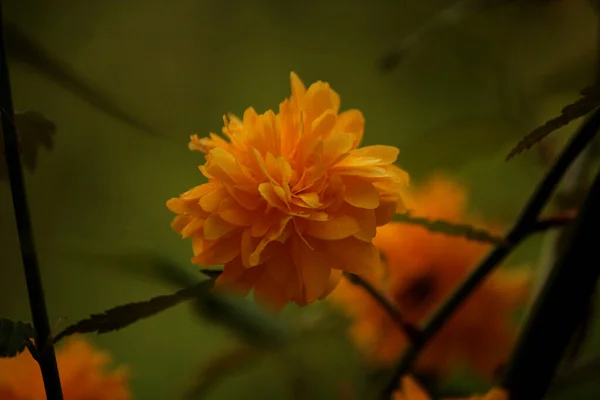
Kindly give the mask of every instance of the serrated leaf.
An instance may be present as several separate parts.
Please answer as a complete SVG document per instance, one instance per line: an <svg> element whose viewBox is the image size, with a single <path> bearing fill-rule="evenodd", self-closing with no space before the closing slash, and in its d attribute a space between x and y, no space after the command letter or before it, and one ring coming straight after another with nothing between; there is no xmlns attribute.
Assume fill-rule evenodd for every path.
<svg viewBox="0 0 600 400"><path fill-rule="evenodd" d="M197 400L206 398L217 386L231 374L238 371L243 368L247 368L260 360L270 354L269 352L251 347L244 346L232 349L216 356L207 362L198 376L198 380L194 384L191 390L186 394L185 398L191 400Z"/></svg>
<svg viewBox="0 0 600 400"><path fill-rule="evenodd" d="M594 85L581 91L581 98L575 102L564 107L561 112L561 115L550 120L541 126L535 129L521 140L510 152L505 159L509 160L529 149L553 132L559 129L573 121L586 115L595 109L600 105L600 85Z"/></svg>
<svg viewBox="0 0 600 400"><path fill-rule="evenodd" d="M118 330L128 326L142 319L152 316L208 291L213 287L213 280L207 280L199 283L191 287L186 288L169 295L158 296L146 301L131 303L115 307L99 314L93 314L88 318L80 321L68 327L56 336L55 343L67 336L78 333L90 333L95 332L100 334Z"/></svg>
<svg viewBox="0 0 600 400"><path fill-rule="evenodd" d="M463 237L470 240L494 244L500 244L504 243L504 238L495 235L485 230L476 228L467 224L456 224L441 220L430 220L426 218L411 216L409 212L401 214L397 214L394 218L394 221L413 224L421 226L432 232L441 233L451 236Z"/></svg>
<svg viewBox="0 0 600 400"><path fill-rule="evenodd" d="M15 112L14 121L21 142L23 165L31 172L36 171L39 149L44 148L48 150L52 150L54 146L54 136L56 132L56 125L41 113L37 111L29 111ZM5 162L0 162L0 181L7 181L7 170ZM4 148L3 135L0 135L0 152L4 153Z"/></svg>
<svg viewBox="0 0 600 400"><path fill-rule="evenodd" d="M205 291L194 299L193 307L199 317L227 328L241 340L254 346L265 347L275 346L286 340L289 333L287 327L278 319L269 314L254 303L246 299L219 292ZM176 287L192 286L199 279L186 269L180 267L173 261L153 252L143 250L120 254L108 254L92 255L86 254L87 258L93 257L102 261L104 266L108 263L117 266L121 271L125 271L144 279L150 279ZM214 279L221 273L217 270L202 269L197 271Z"/></svg>
<svg viewBox="0 0 600 400"><path fill-rule="evenodd" d="M14 357L22 352L27 348L32 348L33 346L31 339L35 337L35 330L31 324L18 321L14 321L0 317L0 357L3 358Z"/></svg>

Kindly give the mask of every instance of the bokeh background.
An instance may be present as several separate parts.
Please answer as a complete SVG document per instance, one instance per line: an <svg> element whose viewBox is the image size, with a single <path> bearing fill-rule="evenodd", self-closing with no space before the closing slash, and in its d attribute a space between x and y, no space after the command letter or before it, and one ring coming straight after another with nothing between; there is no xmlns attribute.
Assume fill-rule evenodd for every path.
<svg viewBox="0 0 600 400"><path fill-rule="evenodd" d="M173 291L173 287L145 274L132 273L122 255L151 251L165 255L191 271L189 242L181 240L169 227L172 217L164 202L199 182L200 155L187 150L188 135L220 131L224 112L240 114L250 105L260 112L277 106L289 92L289 71L296 71L304 81L327 80L342 97L342 108L361 108L367 120L365 142L395 145L401 149L399 162L417 184L433 171L444 170L470 186L472 211L506 224L515 218L547 166L535 149L506 164L504 157L519 138L558 112L596 77L597 17L588 0L481 1L479 9L454 26L421 37L393 71L382 73L377 61L452 2L445 0L379 0L282 2L269 0L127 0L4 1L4 17L126 111L157 132L153 134L132 127L90 105L17 57L9 60L15 109L40 111L58 126L53 150L40 150L37 171L26 175L36 241L52 321L67 317L62 326L108 307ZM232 346L236 340L230 332L197 318L190 306L183 305L116 333L94 337L95 342L113 353L117 362L130 365L134 373L131 383L137 399L177 399L196 378L206 359ZM29 321L29 312L8 185L0 181L0 316ZM235 374L208 396L215 399L290 399L290 373L274 360ZM306 367L357 380L360 368L350 347L339 335L309 336L294 352L304 353ZM529 239L515 254L510 262L537 264L542 237ZM600 391L591 386L556 398L598 399ZM557 150L576 124L569 125L544 143ZM311 398L332 398L322 382L313 375ZM600 330L588 345L588 355L600 344ZM294 319L295 310L287 310L288 318Z"/></svg>

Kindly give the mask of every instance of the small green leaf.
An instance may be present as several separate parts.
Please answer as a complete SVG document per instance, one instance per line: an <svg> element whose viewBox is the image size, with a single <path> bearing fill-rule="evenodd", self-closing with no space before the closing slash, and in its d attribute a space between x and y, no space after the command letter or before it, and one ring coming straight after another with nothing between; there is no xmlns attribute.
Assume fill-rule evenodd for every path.
<svg viewBox="0 0 600 400"><path fill-rule="evenodd" d="M495 235L485 230L476 228L467 224L456 224L440 220L430 220L426 218L414 217L407 213L401 214L397 214L394 218L395 221L405 223L415 224L423 227L432 232L441 233L451 236L456 236L463 237L470 240L494 244L500 244L504 243L504 238Z"/></svg>
<svg viewBox="0 0 600 400"><path fill-rule="evenodd" d="M201 293L208 292L213 285L213 280L207 280L190 287L180 290L173 294L158 296L146 301L126 304L112 308L100 314L93 314L88 318L80 321L68 327L56 336L55 343L67 336L77 333L88 333L95 332L100 334L118 330L128 326L142 319L152 316L192 298L196 297Z"/></svg>
<svg viewBox="0 0 600 400"><path fill-rule="evenodd" d="M581 91L581 98L575 102L564 107L561 112L561 115L548 121L543 125L535 129L521 140L510 152L505 159L509 160L534 146L551 133L559 129L573 121L588 114L600 105L600 85L594 85Z"/></svg>
<svg viewBox="0 0 600 400"><path fill-rule="evenodd" d="M35 337L35 330L31 324L18 321L14 321L0 317L0 357L14 357L24 351L25 348L34 348L31 339Z"/></svg>
<svg viewBox="0 0 600 400"><path fill-rule="evenodd" d="M38 161L38 154L41 147L51 151L54 146L54 136L56 132L56 128L55 124L39 112L29 110L21 112L15 112L14 121L21 142L23 165L31 172L35 172ZM6 166L4 162L0 162L0 181L6 181L8 176ZM4 155L4 148L3 135L0 134L0 152Z"/></svg>

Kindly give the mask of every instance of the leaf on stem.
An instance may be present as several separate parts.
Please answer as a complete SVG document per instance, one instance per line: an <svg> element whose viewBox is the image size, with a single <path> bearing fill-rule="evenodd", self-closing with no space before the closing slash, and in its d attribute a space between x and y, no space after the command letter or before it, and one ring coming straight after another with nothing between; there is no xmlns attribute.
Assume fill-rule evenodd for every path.
<svg viewBox="0 0 600 400"><path fill-rule="evenodd" d="M56 125L42 114L40 112L28 110L23 112L16 112L14 117L15 119L14 123L16 127L21 142L23 162L25 167L31 172L35 171L37 166L39 149L44 148L51 151L54 147L54 136L56 132ZM3 161L0 165L0 181L8 181L8 174L6 166ZM3 135L0 135L0 152L4 155L4 150Z"/></svg>
<svg viewBox="0 0 600 400"><path fill-rule="evenodd" d="M504 239L485 230L476 228L467 224L456 224L441 220L430 220L426 218L412 216L408 213L398 214L393 219L398 222L415 224L423 227L432 232L441 233L452 236L459 236L470 240L494 244L504 244Z"/></svg>
<svg viewBox="0 0 600 400"><path fill-rule="evenodd" d="M225 327L246 343L261 347L269 347L278 344L287 337L288 331L279 319L273 317L255 304L247 299L216 291L207 290L201 293L193 299L193 309L199 317L212 323ZM94 254L84 253L87 258L93 257L102 263L103 269L107 265L113 265L121 271L128 272L137 277L163 283L178 288L194 285L198 279L196 271L183 268L173 261L159 254L145 250L140 250L117 254ZM215 280L222 270L212 269L200 269L200 273Z"/></svg>
<svg viewBox="0 0 600 400"><path fill-rule="evenodd" d="M33 351L34 347L32 340L35 336L35 331L33 327L30 323L26 323L19 321L13 321L9 319L0 318L0 358L8 358L17 356L27 348Z"/></svg>
<svg viewBox="0 0 600 400"><path fill-rule="evenodd" d="M152 316L208 291L213 287L213 280L207 280L190 287L180 290L172 294L158 296L146 301L130 303L112 308L100 314L93 314L88 318L80 321L68 327L56 336L55 343L67 336L77 333L88 333L95 332L100 334L119 330L132 324L142 319Z"/></svg>
<svg viewBox="0 0 600 400"><path fill-rule="evenodd" d="M573 121L588 114L600 105L600 85L594 85L584 89L581 93L582 97L573 103L568 105L563 108L560 115L548 121L541 126L535 129L521 140L510 152L506 158L507 161L511 159L534 146L551 133L559 129Z"/></svg>

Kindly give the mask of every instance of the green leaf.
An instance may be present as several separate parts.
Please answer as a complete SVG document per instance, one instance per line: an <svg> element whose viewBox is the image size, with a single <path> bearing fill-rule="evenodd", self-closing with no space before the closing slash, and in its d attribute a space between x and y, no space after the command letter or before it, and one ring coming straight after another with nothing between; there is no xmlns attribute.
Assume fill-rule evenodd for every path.
<svg viewBox="0 0 600 400"><path fill-rule="evenodd" d="M22 112L15 112L14 121L21 141L23 162L25 167L31 172L35 172L38 162L38 154L41 147L51 151L54 146L54 136L56 132L56 128L55 124L39 112L30 110ZM0 181L7 181L8 177L5 162L0 162ZM3 135L0 135L0 151L4 154L4 148Z"/></svg>
<svg viewBox="0 0 600 400"><path fill-rule="evenodd" d="M467 224L456 224L440 220L430 220L426 218L416 217L411 216L409 212L402 214L397 214L394 218L395 221L405 223L415 224L423 227L432 232L441 233L451 236L459 236L470 240L494 244L499 244L504 243L504 239L485 230L476 228Z"/></svg>
<svg viewBox="0 0 600 400"><path fill-rule="evenodd" d="M35 337L35 330L31 324L18 321L14 321L0 317L0 357L6 358L9 357L14 357L24 351L26 347L33 351L33 342L30 340Z"/></svg>
<svg viewBox="0 0 600 400"><path fill-rule="evenodd" d="M213 285L213 280L207 280L190 287L180 290L173 294L158 296L146 301L131 303L115 307L99 314L93 314L88 318L80 321L68 327L56 336L55 343L67 336L77 333L88 333L95 332L100 334L118 330L128 326L142 319L152 316L208 291Z"/></svg>
<svg viewBox="0 0 600 400"><path fill-rule="evenodd" d="M581 98L575 102L564 107L561 112L561 115L548 121L543 125L535 129L521 140L510 152L505 159L509 160L534 146L551 133L577 119L586 115L595 109L600 105L600 85L595 85L584 89L581 93Z"/></svg>

